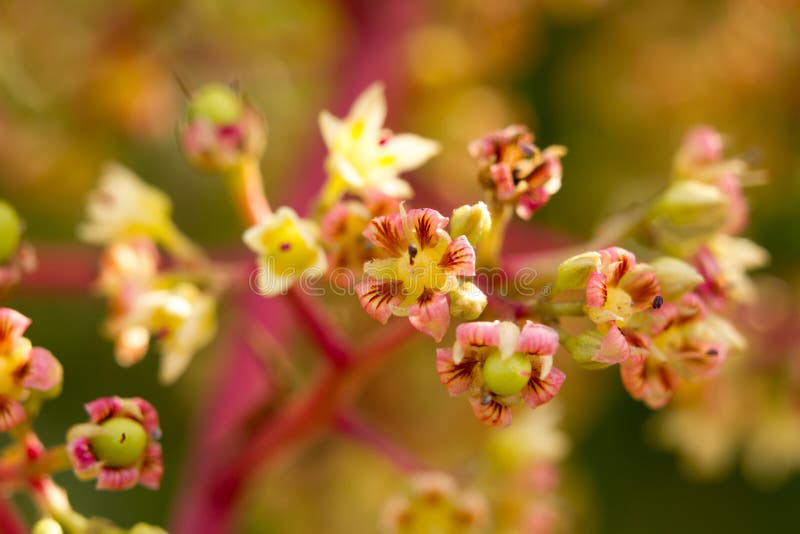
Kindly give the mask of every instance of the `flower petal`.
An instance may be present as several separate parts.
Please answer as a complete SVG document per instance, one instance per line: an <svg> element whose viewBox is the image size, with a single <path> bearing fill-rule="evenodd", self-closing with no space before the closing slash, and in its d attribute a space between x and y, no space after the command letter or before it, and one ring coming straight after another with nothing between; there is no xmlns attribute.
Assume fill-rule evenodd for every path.
<svg viewBox="0 0 800 534"><path fill-rule="evenodd" d="M363 234L374 245L387 251L393 256L398 256L405 252L408 248L409 240L401 214L392 214L375 218L371 220Z"/></svg>
<svg viewBox="0 0 800 534"><path fill-rule="evenodd" d="M528 383L522 391L522 395L523 399L531 408L535 408L550 401L559 391L566 377L565 373L558 369L553 367L544 379L538 377L536 373L533 373Z"/></svg>
<svg viewBox="0 0 800 534"><path fill-rule="evenodd" d="M157 443L150 443L147 447L145 453L144 460L140 469L139 476L139 483L143 486L155 490L159 488L164 469L163 464L163 457L161 445Z"/></svg>
<svg viewBox="0 0 800 534"><path fill-rule="evenodd" d="M655 270L652 266L644 264L638 264L627 272L620 280L619 287L627 293L631 298L634 309L640 311L651 307L654 300L657 296L661 294L661 288Z"/></svg>
<svg viewBox="0 0 800 534"><path fill-rule="evenodd" d="M0 432L5 432L15 427L27 418L27 415L21 403L15 399L5 396L0 396Z"/></svg>
<svg viewBox="0 0 800 534"><path fill-rule="evenodd" d="M354 138L374 138L377 140L386 117L387 107L383 83L375 82L362 92L356 99L351 108L345 121L349 124L352 129L351 133Z"/></svg>
<svg viewBox="0 0 800 534"><path fill-rule="evenodd" d="M112 397L101 397L84 405L86 411L89 415L92 422L96 423L100 423L105 420L116 415L123 407L123 401L120 397L114 396Z"/></svg>
<svg viewBox="0 0 800 534"><path fill-rule="evenodd" d="M635 399L644 401L650 407L656 409L663 407L668 403L679 384L678 375L666 364L648 357L633 357L620 366L621 377L624 386L631 396Z"/></svg>
<svg viewBox="0 0 800 534"><path fill-rule="evenodd" d="M62 382L63 370L61 364L48 350L38 347L34 347L30 353L30 358L24 368L24 373L20 380L23 387L44 391L48 391Z"/></svg>
<svg viewBox="0 0 800 534"><path fill-rule="evenodd" d="M13 348L16 343L22 336L25 331L31 323L30 319L17 311L10 308L0 308L0 354L6 353Z"/></svg>
<svg viewBox="0 0 800 534"><path fill-rule="evenodd" d="M452 349L437 349L436 366L438 375L440 380L445 386L451 396L456 396L466 392L473 383L474 372L477 361L473 359L467 359L457 364L453 361L453 353Z"/></svg>
<svg viewBox="0 0 800 534"><path fill-rule="evenodd" d="M123 490L132 488L137 484L139 477L139 472L136 467L122 468L117 468L103 467L98 474L96 486L97 490Z"/></svg>
<svg viewBox="0 0 800 534"><path fill-rule="evenodd" d="M705 379L713 377L718 371L727 356L727 352L724 346L719 344L711 344L706 343L695 346L689 346L678 352L672 355L686 377L692 379Z"/></svg>
<svg viewBox="0 0 800 534"><path fill-rule="evenodd" d="M507 200L514 197L517 193L509 164L504 163L492 164L490 168L490 175L495 186L495 194L499 200Z"/></svg>
<svg viewBox="0 0 800 534"><path fill-rule="evenodd" d="M459 276L475 276L475 264L476 260L475 251L465 236L463 235L450 242L439 263L440 267L447 272Z"/></svg>
<svg viewBox="0 0 800 534"><path fill-rule="evenodd" d="M419 298L408 310L409 316L409 320L414 327L425 334L430 336L437 342L441 341L447 331L450 322L449 303L446 296L432 291L426 291Z"/></svg>
<svg viewBox="0 0 800 534"><path fill-rule="evenodd" d="M586 288L586 305L595 308L602 308L606 302L607 298L607 279L605 275L597 271L595 271L590 274Z"/></svg>
<svg viewBox="0 0 800 534"><path fill-rule="evenodd" d="M139 421L152 439L159 440L161 435L158 413L154 406L147 401L141 398L136 397L134 398L128 399L137 406L140 413Z"/></svg>
<svg viewBox="0 0 800 534"><path fill-rule="evenodd" d="M608 331L603 339L597 352L592 359L593 361L610 364L620 363L626 360L630 357L630 348L627 340L620 329L616 324L611 323Z"/></svg>
<svg viewBox="0 0 800 534"><path fill-rule="evenodd" d="M449 224L449 219L433 209L425 208L423 209L413 209L408 211L407 218L410 227L416 236L420 250L435 246L438 242L439 238L439 230L443 230Z"/></svg>
<svg viewBox="0 0 800 534"><path fill-rule="evenodd" d="M499 403L489 394L487 393L480 397L471 397L469 400L475 415L482 423L492 426L500 428L508 426L511 422L512 418L511 408Z"/></svg>
<svg viewBox="0 0 800 534"><path fill-rule="evenodd" d="M381 161L386 163L393 167L396 171L401 172L412 170L421 166L440 151L440 145L436 142L414 134L398 134L390 137L383 146L385 155L381 157Z"/></svg>
<svg viewBox="0 0 800 534"><path fill-rule="evenodd" d="M341 131L342 125L342 121L327 111L322 111L318 117L319 127L324 141L328 149L330 149L335 146L336 140Z"/></svg>
<svg viewBox="0 0 800 534"><path fill-rule="evenodd" d="M527 321L522 330L518 342L516 351L528 354L542 356L555 354L559 345L559 334L553 329L544 325Z"/></svg>
<svg viewBox="0 0 800 534"><path fill-rule="evenodd" d="M599 251L601 259L601 269L608 277L607 283L612 286L616 286L621 278L631 269L636 265L636 259L634 254L620 247L610 247Z"/></svg>
<svg viewBox="0 0 800 534"><path fill-rule="evenodd" d="M86 480L91 479L97 476L102 465L91 450L90 441L89 437L82 437L68 441L66 447L66 451L76 477L82 480Z"/></svg>
<svg viewBox="0 0 800 534"><path fill-rule="evenodd" d="M456 337L457 343L463 347L499 346L500 340L500 329L501 325L500 321L495 321L491 322L485 321L475 321L473 322L463 323L456 328Z"/></svg>
<svg viewBox="0 0 800 534"><path fill-rule="evenodd" d="M384 324L392 314L392 308L399 305L403 299L401 291L402 287L402 282L391 280L379 280L369 279L360 283L355 287L361 304L365 311L374 318Z"/></svg>

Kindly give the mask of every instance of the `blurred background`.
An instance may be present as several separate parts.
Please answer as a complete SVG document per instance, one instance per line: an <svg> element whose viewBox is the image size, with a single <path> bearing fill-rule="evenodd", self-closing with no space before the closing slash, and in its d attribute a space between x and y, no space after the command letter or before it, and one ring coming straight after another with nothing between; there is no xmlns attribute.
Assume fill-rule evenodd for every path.
<svg viewBox="0 0 800 534"><path fill-rule="evenodd" d="M201 354L179 384L167 389L155 384L157 358L152 355L131 369L120 369L113 360L111 343L99 335L105 304L87 288L58 283L59 257L90 273L98 252L77 242L74 231L83 214L84 198L104 160L117 159L172 196L177 224L215 254L241 254L240 225L220 180L194 172L177 151L176 129L185 101L181 85L190 90L210 81L237 83L269 122L269 146L263 168L271 201L306 210L322 177L323 148L316 121L321 108L343 115L353 98L373 80L385 80L389 102L388 126L442 141L445 150L411 179L421 201L443 209L476 199L479 190L465 143L492 129L518 122L529 124L541 144L567 145L563 190L531 222L541 236L578 240L588 237L599 220L661 189L668 177L672 156L685 130L695 123L710 123L725 133L732 149L769 171L769 185L749 190L754 212L747 235L769 249L773 260L768 272L789 282L784 291L797 296L800 238L800 3L792 0L441 0L371 0L89 1L11 0L0 4L0 197L9 200L27 222L27 236L57 279L18 286L3 302L34 318L29 337L60 358L66 371L63 396L45 407L36 427L47 444L60 443L68 426L83 419L82 403L101 395L143 396L157 405L163 418L166 473L161 492L98 493L68 473L59 476L78 510L129 524L139 520L166 525L180 485L195 422L221 352L219 344ZM746 478L736 467L708 480L681 468L673 455L654 446L648 410L625 395L616 374L572 370L563 390L566 429L574 445L565 467L564 498L580 532L607 533L795 532L800 521L800 476L766 484ZM240 508L242 533L373 532L383 501L401 487L402 477L374 454L336 436L320 441L263 477ZM432 465L466 474L480 466L486 434L462 399L449 399L433 371L432 342L422 339L379 377L359 403L370 419ZM313 359L302 340L289 351L297 360Z"/></svg>

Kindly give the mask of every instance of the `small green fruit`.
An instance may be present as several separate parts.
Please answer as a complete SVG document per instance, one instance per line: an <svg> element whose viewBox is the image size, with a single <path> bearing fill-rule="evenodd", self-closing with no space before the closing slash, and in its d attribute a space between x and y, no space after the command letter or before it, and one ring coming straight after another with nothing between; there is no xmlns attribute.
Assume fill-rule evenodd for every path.
<svg viewBox="0 0 800 534"><path fill-rule="evenodd" d="M17 249L20 241L22 226L21 222L17 213L10 204L0 199L0 264L9 260Z"/></svg>
<svg viewBox="0 0 800 534"><path fill-rule="evenodd" d="M192 97L189 107L189 119L204 119L215 125L222 125L235 123L240 119L243 107L240 96L230 87L220 84L210 84L197 91Z"/></svg>
<svg viewBox="0 0 800 534"><path fill-rule="evenodd" d="M95 455L109 467L129 467L139 462L145 450L148 440L146 431L140 423L125 417L114 417L100 424L103 433L90 439L91 448Z"/></svg>
<svg viewBox="0 0 800 534"><path fill-rule="evenodd" d="M483 367L483 378L489 390L498 395L510 395L520 392L529 380L532 368L530 360L525 354L515 353L505 360L501 356L500 351L494 351L486 360Z"/></svg>

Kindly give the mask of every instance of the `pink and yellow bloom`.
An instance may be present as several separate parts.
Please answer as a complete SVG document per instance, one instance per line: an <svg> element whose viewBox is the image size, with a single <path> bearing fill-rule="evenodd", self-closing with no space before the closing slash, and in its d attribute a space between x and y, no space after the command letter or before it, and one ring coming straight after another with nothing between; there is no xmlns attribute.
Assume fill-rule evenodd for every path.
<svg viewBox="0 0 800 534"><path fill-rule="evenodd" d="M554 330L546 326L527 321L521 330L515 323L495 321L491 322L474 322L461 324L456 331L456 341L452 349L437 349L437 369L440 379L451 395L455 396L467 393L476 417L485 424L502 427L512 423L511 406L523 401L533 409L550 401L558 392L566 375L553 366L554 355L559 345L559 336Z"/></svg>
<svg viewBox="0 0 800 534"><path fill-rule="evenodd" d="M73 426L67 434L67 454L77 477L82 480L97 479L96 488L106 490L124 490L139 484L151 489L158 489L163 472L162 446L158 443L161 436L158 415L154 407L145 400L137 398L104 397L84 405L91 422Z"/></svg>
<svg viewBox="0 0 800 534"><path fill-rule="evenodd" d="M534 136L525 126L514 125L494 132L471 143L469 147L470 154L479 162L480 168L479 178L486 189L491 191L496 202L516 205L516 212L519 217L527 220L551 198L561 188L562 169L561 158L567 153L563 146L550 146L542 150L533 143Z"/></svg>
<svg viewBox="0 0 800 534"><path fill-rule="evenodd" d="M23 335L31 322L29 318L10 308L0 308L0 431L8 431L27 419L27 415L24 404L36 391L48 395L57 394L63 377L62 367L49 351L40 347L33 347L30 341Z"/></svg>
<svg viewBox="0 0 800 534"><path fill-rule="evenodd" d="M364 265L366 279L357 285L356 290L362 307L373 317L384 324L393 315L407 316L414 327L438 341L442 339L448 328L451 314L449 294L462 290L467 279L475 276L475 251L465 236L454 239L444 230L449 220L433 209L412 209L407 212L401 207L401 213L379 217L372 220L363 234L379 251L383 258L372 260Z"/></svg>

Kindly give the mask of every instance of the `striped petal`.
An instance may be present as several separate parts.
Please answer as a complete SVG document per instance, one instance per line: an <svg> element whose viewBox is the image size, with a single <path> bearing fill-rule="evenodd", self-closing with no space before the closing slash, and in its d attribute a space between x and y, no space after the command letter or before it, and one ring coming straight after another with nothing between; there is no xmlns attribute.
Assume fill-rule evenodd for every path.
<svg viewBox="0 0 800 534"><path fill-rule="evenodd" d="M24 387L43 391L47 391L61 383L63 375L63 370L61 364L48 350L38 347L34 347L30 353L30 358L24 368L24 373L21 379L21 385Z"/></svg>
<svg viewBox="0 0 800 534"><path fill-rule="evenodd" d="M601 308L605 305L608 296L607 277L603 274L597 271L595 271L590 274L586 288L586 305L595 308Z"/></svg>
<svg viewBox="0 0 800 534"><path fill-rule="evenodd" d="M634 309L640 311L651 307L655 298L661 294L661 288L655 270L651 265L639 264L628 271L621 279L618 286L623 290L631 297L632 303Z"/></svg>
<svg viewBox="0 0 800 534"><path fill-rule="evenodd" d="M379 280L369 279L359 283L356 287L356 291L363 309L370 315L384 325L392 314L393 307L400 305L403 299L401 292L402 282L391 280Z"/></svg>
<svg viewBox="0 0 800 534"><path fill-rule="evenodd" d="M597 352L591 360L602 363L613 364L620 363L626 360L630 357L630 348L627 340L620 329L616 324L611 323L608 331L603 339Z"/></svg>
<svg viewBox="0 0 800 534"><path fill-rule="evenodd" d="M123 407L123 400L119 397L113 396L115 397L102 397L88 403L84 406L87 413L89 414L91 421L97 424L107 419L116 415Z"/></svg>
<svg viewBox="0 0 800 534"><path fill-rule="evenodd" d="M139 474L139 483L147 488L155 490L159 488L164 469L163 464L163 455L161 445L156 443L150 443L146 448L143 462Z"/></svg>
<svg viewBox="0 0 800 534"><path fill-rule="evenodd" d="M112 491L129 489L133 487L137 484L139 477L139 472L136 467L122 468L118 468L102 467L97 478L96 489L101 490L112 490Z"/></svg>
<svg viewBox="0 0 800 534"><path fill-rule="evenodd" d="M98 475L102 465L91 450L90 441L89 437L79 437L68 442L66 446L66 451L76 477L82 480L86 480L94 478Z"/></svg>
<svg viewBox="0 0 800 534"><path fill-rule="evenodd" d="M442 269L448 273L458 276L474 276L476 258L474 249L466 237L463 235L450 242L441 259L439 264Z"/></svg>
<svg viewBox="0 0 800 534"><path fill-rule="evenodd" d="M30 319L17 311L10 308L0 308L0 354L4 354L11 350L16 343L22 336L25 331L31 323Z"/></svg>
<svg viewBox="0 0 800 534"><path fill-rule="evenodd" d="M15 399L4 396L0 396L0 432L5 432L15 427L27 418L27 415L21 403Z"/></svg>
<svg viewBox="0 0 800 534"><path fill-rule="evenodd" d="M442 339L447 331L450 322L449 303L446 296L432 291L426 291L408 310L409 316L409 320L414 327L425 334L428 335L438 342Z"/></svg>
<svg viewBox="0 0 800 534"><path fill-rule="evenodd" d="M456 328L456 337L457 343L463 347L499 346L501 325L499 321L490 322L484 321L474 321L476 322L463 323Z"/></svg>
<svg viewBox="0 0 800 534"><path fill-rule="evenodd" d="M540 356L556 354L559 344L559 336L557 332L551 328L544 325L527 321L521 331L516 350L523 353Z"/></svg>
<svg viewBox="0 0 800 534"><path fill-rule="evenodd" d="M499 403L490 394L486 394L480 397L473 397L469 399L475 416L483 423L491 426L500 428L508 426L511 422L512 418L511 408Z"/></svg>
<svg viewBox="0 0 800 534"><path fill-rule="evenodd" d="M403 219L400 214L393 214L379 217L377 217L371 220L363 234L371 243L380 248L384 249L394 256L399 256L408 249L409 239L405 228Z"/></svg>
<svg viewBox="0 0 800 534"><path fill-rule="evenodd" d="M540 378L534 373L531 377L528 383L522 391L522 395L523 399L531 408L535 408L550 401L559 391L566 377L565 373L556 368L552 368L545 378Z"/></svg>
<svg viewBox="0 0 800 534"><path fill-rule="evenodd" d="M436 365L437 371L440 380L447 389L451 396L456 396L466 392L472 384L477 361L471 358L462 360L458 365L454 362L452 349L437 349Z"/></svg>
<svg viewBox="0 0 800 534"><path fill-rule="evenodd" d="M622 364L620 368L622 381L625 388L634 399L641 400L651 408L656 409L663 407L668 403L679 384L679 379L676 373L665 363L647 357L633 357Z"/></svg>
<svg viewBox="0 0 800 534"><path fill-rule="evenodd" d="M439 231L444 229L449 224L449 219L443 216L436 210L426 208L424 209L413 209L407 212L407 218L409 226L417 238L420 250L436 246L439 239Z"/></svg>

